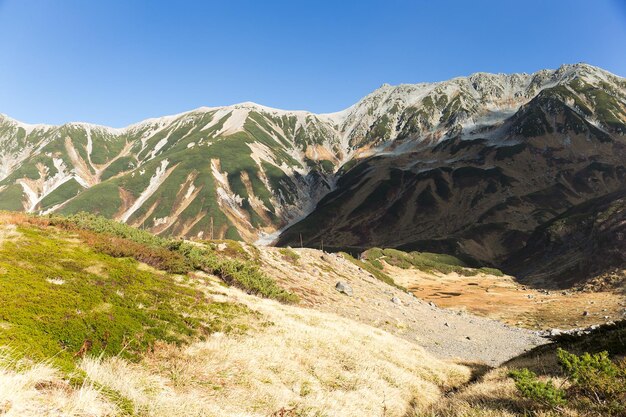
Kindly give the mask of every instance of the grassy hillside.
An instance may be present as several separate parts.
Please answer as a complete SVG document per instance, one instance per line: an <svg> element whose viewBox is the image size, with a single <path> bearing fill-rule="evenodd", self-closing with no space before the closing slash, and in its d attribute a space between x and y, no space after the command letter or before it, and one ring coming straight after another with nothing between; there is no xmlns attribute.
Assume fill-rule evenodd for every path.
<svg viewBox="0 0 626 417"><path fill-rule="evenodd" d="M86 213L70 217L38 217L0 212L0 414L10 416L330 416L487 416L624 415L621 405L624 394L624 323L603 328L589 335L560 337L555 344L533 350L494 370L482 364L458 364L433 357L411 338L403 337L410 327L401 327L390 311L385 317L398 325L396 333L368 324L355 315L295 306L298 297L281 287L286 277L277 280L259 268L270 257L290 271L309 267L316 277L303 292L308 297L338 297L338 305L356 305L360 315L368 315L363 307L391 309L400 317L423 305L429 321L437 322L438 312L392 287L394 280L384 271L387 265L443 272L470 270L457 258L426 253L372 249L360 260L307 250L275 249L265 251L233 241L188 242L167 239ZM364 275L342 276L354 285L355 299L338 294L325 274L341 275L353 270ZM460 333L449 333L449 343L485 350L478 338L456 340ZM464 318L450 311L442 328L452 332ZM572 356L556 350L563 347L574 354L608 352L598 356ZM392 294L403 294L399 305L390 301Z"/></svg>
<svg viewBox="0 0 626 417"><path fill-rule="evenodd" d="M0 295L0 345L11 347L12 355L38 361L52 358L52 363L68 371L73 369L74 360L88 352L94 355L119 355L124 358L135 359L152 348L157 341L178 344L218 331L230 331L239 328L237 317L250 313L242 306L230 303L213 302L190 284L190 277L181 274L192 270L191 261L179 253L158 245L161 241L139 232L127 237L113 237L103 232L97 233L88 228L108 227L109 233L114 232L112 221L99 223L97 218L68 220L35 218L18 215L2 215L0 224L4 231L0 243L0 276L2 280ZM121 225L119 232L134 232ZM150 264L162 270L157 270L146 265Z"/></svg>
<svg viewBox="0 0 626 417"><path fill-rule="evenodd" d="M258 253L233 241L219 241L193 244L161 238L96 216L36 217L12 213L0 213L0 414L10 416L62 415L67 416L268 416L377 415L402 416L410 403L431 404L443 392L468 380L469 368L437 360L415 344L345 318L291 305L297 299L257 268ZM284 251L284 263L298 263L293 253Z"/></svg>
<svg viewBox="0 0 626 417"><path fill-rule="evenodd" d="M406 252L395 249L389 249L373 248L363 252L363 259L376 268L380 270L384 269L383 261L387 264L404 269L415 268L427 272L437 272L445 274L453 272L466 276L474 276L483 273L499 276L504 275L499 269L485 267L477 268L472 268L459 258L451 255L416 251Z"/></svg>

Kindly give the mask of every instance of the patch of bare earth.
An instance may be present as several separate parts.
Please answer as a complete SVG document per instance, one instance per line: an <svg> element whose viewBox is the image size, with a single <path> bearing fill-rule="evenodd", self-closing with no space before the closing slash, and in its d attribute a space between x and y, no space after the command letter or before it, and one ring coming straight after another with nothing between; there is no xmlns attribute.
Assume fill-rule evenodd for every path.
<svg viewBox="0 0 626 417"><path fill-rule="evenodd" d="M385 264L386 271L420 299L433 302L442 307L499 320L509 324L534 329L565 328L583 327L623 318L626 310L626 298L623 292L608 290L600 291L546 290L530 287L517 283L513 277L482 274L468 277L456 273L444 274L435 272L431 273L413 269L402 269Z"/></svg>

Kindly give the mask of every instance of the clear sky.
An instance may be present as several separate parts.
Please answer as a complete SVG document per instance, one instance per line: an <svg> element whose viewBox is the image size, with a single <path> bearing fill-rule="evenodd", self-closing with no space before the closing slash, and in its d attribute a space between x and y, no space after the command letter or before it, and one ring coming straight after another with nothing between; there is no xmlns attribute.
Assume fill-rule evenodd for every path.
<svg viewBox="0 0 626 417"><path fill-rule="evenodd" d="M476 72L528 72L583 61L626 77L626 0L519 0L427 1L227 0L213 1L99 0L0 0L0 112L25 122L58 124L70 121L85 121L119 127L150 117L176 113L202 106L220 106L248 100L279 108L329 112L341 110L384 83L396 84L443 80Z"/></svg>

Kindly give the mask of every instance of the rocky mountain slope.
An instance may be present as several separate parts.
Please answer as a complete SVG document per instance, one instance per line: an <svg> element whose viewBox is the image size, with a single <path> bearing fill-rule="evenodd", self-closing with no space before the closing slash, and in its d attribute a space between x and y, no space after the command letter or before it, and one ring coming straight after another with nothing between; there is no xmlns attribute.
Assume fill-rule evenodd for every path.
<svg viewBox="0 0 626 417"><path fill-rule="evenodd" d="M277 110L250 103L217 108L203 108L178 115L148 120L119 130L76 122L61 126L28 125L0 116L0 209L45 213L95 212L159 234L195 238L220 237L271 242L286 228L277 243L313 246L360 247L383 246L423 248L469 256L483 262L498 263L523 246L533 229L574 205L625 187L624 136L626 129L626 80L595 67L579 64L528 74L477 74L437 83L391 86L386 84L343 112L328 114Z"/></svg>
<svg viewBox="0 0 626 417"><path fill-rule="evenodd" d="M553 285L557 283L562 286L577 284L587 280L596 281L595 284L605 284L608 288L622 286L626 280L624 273L626 269L626 189L584 202L573 207L554 219L538 227L529 238L524 248L512 255L507 261L508 268L517 272L521 280L537 286Z"/></svg>
<svg viewBox="0 0 626 417"><path fill-rule="evenodd" d="M250 103L215 109L204 108L179 115L150 120L122 129L114 129L80 123L57 126L26 125L4 117L0 119L0 208L41 213L91 211L163 234L199 237L226 237L256 240L260 231L273 231L279 226L309 211L316 198L328 190L338 151L333 129L326 120L305 112L286 112L269 109Z"/></svg>
<svg viewBox="0 0 626 417"><path fill-rule="evenodd" d="M291 249L287 255L284 249L265 247L260 249L258 258L263 270L283 287L299 295L301 304L313 309L341 316L379 329L410 342L416 342L437 357L465 362L480 362L496 366L534 346L545 343L544 339L536 332L507 325L499 321L464 312L445 309L416 297L406 291L385 283L363 267L364 263L355 264L343 255L326 253L313 249ZM349 295L340 292L335 288L338 281L350 289ZM487 274L477 274L483 279L494 278Z"/></svg>
<svg viewBox="0 0 626 417"><path fill-rule="evenodd" d="M593 67L578 65L527 77L500 77L480 74L457 82L470 85L456 96L460 103L450 119L444 100L433 108L443 126L451 127L445 135L439 136L426 123L416 131L421 140L408 142L397 139L387 148L344 168L334 190L325 196L309 216L286 230L280 237L279 244L298 245L301 235L305 244L315 247L321 245L364 249L372 246L427 250L451 253L489 263L499 263L521 248L535 229L575 205L623 189L626 185L626 81ZM485 89L489 85L487 97L500 98L490 111L478 106L473 98Z"/></svg>

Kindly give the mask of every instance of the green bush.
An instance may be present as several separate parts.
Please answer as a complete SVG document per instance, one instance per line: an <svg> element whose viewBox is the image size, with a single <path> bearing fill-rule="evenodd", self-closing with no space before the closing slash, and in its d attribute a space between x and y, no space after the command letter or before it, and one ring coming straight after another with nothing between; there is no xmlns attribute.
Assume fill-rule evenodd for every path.
<svg viewBox="0 0 626 417"><path fill-rule="evenodd" d="M626 362L613 362L606 351L600 352L595 354L585 353L579 356L568 352L562 349L557 349L557 357L560 365L572 383L567 392L576 400L577 408L594 410L602 415L610 416L617 415L626 415L626 369Z"/></svg>
<svg viewBox="0 0 626 417"><path fill-rule="evenodd" d="M533 372L527 369L510 371L509 376L515 381L516 387L523 397L547 407L552 408L556 408L566 403L565 397L566 395L565 391L555 386L552 380L545 381L545 382L538 380L537 375Z"/></svg>
<svg viewBox="0 0 626 417"><path fill-rule="evenodd" d="M504 275L504 274L501 270L494 268L485 267L481 267L480 269L479 267L479 272L486 274L500 277Z"/></svg>
<svg viewBox="0 0 626 417"><path fill-rule="evenodd" d="M456 257L449 255L415 251L407 253L396 249L388 249L372 248L364 253L364 258L377 268L382 270L382 262L383 260L390 265L405 269L416 268L427 272L431 272L435 271L443 273L448 273L455 272L465 276L475 276L478 272L474 269L469 269L465 263Z"/></svg>
<svg viewBox="0 0 626 417"><path fill-rule="evenodd" d="M214 240L206 242L212 250L220 251L218 252L223 255L231 258L235 258L243 260L251 260L252 258L250 254L244 248L241 242L233 240Z"/></svg>
<svg viewBox="0 0 626 417"><path fill-rule="evenodd" d="M383 251L381 248L372 248L366 251L365 255L367 260L373 261L378 259L384 256Z"/></svg>
<svg viewBox="0 0 626 417"><path fill-rule="evenodd" d="M361 261L356 259L349 254L344 252L340 252L339 254L351 262L355 265L366 271L370 273L377 279L390 285L405 291L407 290L405 288L395 283L395 281L388 275L368 262Z"/></svg>
<svg viewBox="0 0 626 417"><path fill-rule="evenodd" d="M624 360L617 362L613 362L606 351L593 354L587 353L580 355L572 354L558 347L556 354L558 361L570 386L566 390L555 387L552 381L543 382L538 379L536 374L527 369L511 371L509 376L513 378L519 392L523 397L533 401L536 405L555 409L566 404L583 415L614 416L626 416L626 364Z"/></svg>
<svg viewBox="0 0 626 417"><path fill-rule="evenodd" d="M67 217L54 216L50 218L50 223L73 231L91 231L97 234L90 236L86 234L81 235L87 244L112 256L131 257L157 268L174 273L184 273L194 269L198 269L216 275L229 284L236 286L253 294L286 302L297 302L298 296L281 288L274 280L262 272L252 261L244 259L234 259L213 249L213 245L197 245L178 239L166 239L115 221L88 213L80 213Z"/></svg>
<svg viewBox="0 0 626 417"><path fill-rule="evenodd" d="M279 252L283 257L286 260L294 264L298 264L297 263L300 258L300 255L291 249L289 248L281 248L280 247Z"/></svg>
<svg viewBox="0 0 626 417"><path fill-rule="evenodd" d="M381 261L377 259L370 261L370 264L376 268L383 271L384 267Z"/></svg>

